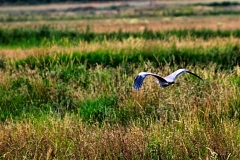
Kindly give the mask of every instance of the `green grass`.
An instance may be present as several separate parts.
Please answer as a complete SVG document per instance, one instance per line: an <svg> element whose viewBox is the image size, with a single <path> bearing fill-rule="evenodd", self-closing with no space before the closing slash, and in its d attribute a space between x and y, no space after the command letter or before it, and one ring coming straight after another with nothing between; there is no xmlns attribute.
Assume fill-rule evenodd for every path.
<svg viewBox="0 0 240 160"><path fill-rule="evenodd" d="M183 158L190 159L201 157L214 157L220 159L226 159L229 155L232 160L239 157L238 145L240 136L239 131L239 80L239 67L230 71L222 71L217 68L210 66L203 70L197 66L186 67L208 80L205 84L187 75L180 77L180 86L173 86L163 90L159 89L157 85L147 79L141 91L132 91L132 83L135 73L145 69L164 74L175 69L166 65L161 68L154 68L151 63L144 63L144 66L138 66L133 73L126 73L122 67L115 68L99 66L88 69L82 65L78 81L73 74L67 83L58 78L60 72L47 72L45 77L41 77L41 70L31 73L27 67L15 71L13 77L9 77L9 73L3 74L1 87L5 87L1 92L3 97L1 101L1 114L8 113L2 124L2 137L0 151L1 155L10 158L25 156L29 158L37 157L66 158L91 158L95 156L99 158L111 159L124 158L169 159ZM79 84L89 75L88 87ZM71 109L69 105L71 101L75 102ZM7 98L8 102L4 103Z"/></svg>
<svg viewBox="0 0 240 160"><path fill-rule="evenodd" d="M142 6L138 6L126 5L125 3L121 3L121 5L112 4L112 6L106 6L104 7L93 4L84 4L86 5L93 6L93 8L89 10L88 7L76 5L76 7L63 7L64 4L54 4L55 8L50 8L38 7L37 5L33 6L20 6L18 9L18 6L12 6L19 11L15 12L9 5L9 10L5 10L3 9L0 13L0 22L12 22L39 21L43 20L45 21L80 20L98 19L115 18L146 18L153 17L157 18L159 17L163 18L167 16L168 17L177 17L181 16L186 17L194 16L192 17L205 16L234 15L239 15L240 13L238 9L239 3L238 1L234 2L230 2L226 1L218 2L211 1L200 3L197 0L196 3L189 3L191 4L185 2L180 4L170 3L167 4L159 2L158 1L154 8L150 5Z"/></svg>
<svg viewBox="0 0 240 160"><path fill-rule="evenodd" d="M210 47L201 47L203 46L195 47L177 47L174 43L171 47L160 46L156 46L141 48L128 48L128 47L116 50L117 51L109 50L104 48L93 51L73 51L73 53L63 52L54 54L48 53L44 55L36 56L30 56L25 59L15 61L13 65L17 68L21 66L27 66L31 69L50 70L54 70L60 66L66 66L66 68L61 72L63 79L68 79L67 76L73 71L76 75L75 79L82 70L78 68L80 64L85 64L87 68L100 64L106 67L111 67L115 68L119 66L124 66L127 70L128 68L127 64L132 63L137 65L141 65L147 60L151 62L156 67L163 65L170 64L170 66L181 65L181 67L185 67L188 65L193 65L191 66L199 65L204 68L206 64L216 64L218 67L218 69L230 69L237 65L240 60L240 46L236 44L215 45Z"/></svg>
<svg viewBox="0 0 240 160"><path fill-rule="evenodd" d="M227 1L223 1L221 2L216 2L202 3L198 3L193 5L197 5L209 6L216 7L222 7L233 6L240 5L240 3L236 1L234 2L235 1L231 2Z"/></svg>
<svg viewBox="0 0 240 160"><path fill-rule="evenodd" d="M180 39L193 38L201 38L207 40L213 38L222 37L220 38L229 37L233 37L240 38L240 29L230 30L219 30L203 29L199 30L193 29L187 29L160 31L154 31L146 29L142 32L124 32L120 30L118 32L104 33L96 33L91 31L90 27L87 27L85 31L78 31L69 29L65 30L58 30L52 27L44 25L35 29L23 28L14 28L10 29L2 28L0 30L0 47L15 47L30 48L35 46L39 47L40 46L44 46L46 47L54 44L62 46L71 46L78 45L81 41L94 42L102 42L107 40L111 41L115 40L120 41L131 38L139 38L149 40L166 40L170 37L175 37Z"/></svg>
<svg viewBox="0 0 240 160"><path fill-rule="evenodd" d="M174 46L170 49L159 48L160 53L155 53L157 48L147 52L143 50L133 50L131 55L125 50L115 53L99 51L86 53L75 53L71 54L67 53L42 55L38 56L31 56L23 59L8 63L4 72L9 77L7 86L1 86L1 119L5 120L10 117L13 119L28 115L41 115L44 113L56 112L61 115L71 112L78 113L85 120L103 121L106 118L111 120L111 116L115 117L125 117L125 114L129 114L127 110L119 110L118 97L116 86L121 87L121 84L125 86L125 92L130 92L133 84L133 79L137 70L146 70L144 66L151 65L147 70L155 68L160 69L167 65L172 70L180 66L184 68L192 67L196 67L200 69L206 69L213 66L214 72L224 72L228 73L235 68L239 60L239 46L225 45L227 46L215 46L212 48L185 48L181 49ZM79 99L75 99L73 94L75 89L84 90L85 94L96 94L96 100L92 100L93 97L87 98L82 97ZM239 85L239 79L237 76L229 77L231 83ZM151 107L143 111L150 114L155 111ZM204 77L209 81L212 77ZM152 104L153 100L146 102ZM112 108L106 108L107 105ZM148 59L148 63L144 62ZM209 66L204 64L211 64ZM78 109L80 106L81 110Z"/></svg>
<svg viewBox="0 0 240 160"><path fill-rule="evenodd" d="M79 50L73 49L74 45L69 41L64 45L58 44L52 44L51 39L44 38L49 45L42 45L40 49L33 50L33 55L15 59L1 59L0 104L0 157L8 159L20 159L24 157L28 159L40 158L49 159L175 159L240 159L240 127L240 80L239 76L240 46L231 40L219 43L219 36L230 38L239 35L238 30L229 31L197 30L171 30L173 31L159 32L146 31L142 33L104 33L103 35L111 37L106 40L95 38L102 34L87 32L91 35L87 44L87 49ZM203 82L187 73L180 76L177 80L181 84L162 89L155 83L155 79L147 77L142 89L138 91L133 90L134 77L143 70L165 76L179 68L186 68L202 77L207 81ZM28 38L29 42L20 41L18 45L9 36L11 43L1 45L8 48L30 44L29 48L38 46L41 42L41 36L37 36L40 40ZM176 36L171 45L160 45L151 39L156 39L159 34L167 35L167 33L172 36ZM57 34L54 41L59 42L66 35L71 37L68 31L56 31L47 27L45 36ZM205 43L205 32L212 38L211 45L204 45L194 38L198 35ZM194 44L181 46L177 42L186 40ZM26 30L16 29L16 35L25 35ZM39 29L29 31L29 35L39 33ZM169 44L169 38L163 37L161 42ZM49 49L52 45L59 47L57 51ZM9 34L14 30L8 30L5 34Z"/></svg>

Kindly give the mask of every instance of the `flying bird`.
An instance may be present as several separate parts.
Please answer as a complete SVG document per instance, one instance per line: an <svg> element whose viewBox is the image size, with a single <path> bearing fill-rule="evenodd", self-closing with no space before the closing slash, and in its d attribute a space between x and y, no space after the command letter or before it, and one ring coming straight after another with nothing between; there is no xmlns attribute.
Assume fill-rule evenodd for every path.
<svg viewBox="0 0 240 160"><path fill-rule="evenodd" d="M178 70L163 78L159 76L156 74L148 72L141 72L135 77L134 84L134 89L137 90L141 88L143 84L144 79L148 76L153 76L157 78L157 81L160 87L163 88L164 88L173 84L178 84L178 82L174 82L176 78L180 75L185 72L189 73L197 77L203 81L205 81L202 78L197 75L193 73L188 70L184 69L178 69Z"/></svg>

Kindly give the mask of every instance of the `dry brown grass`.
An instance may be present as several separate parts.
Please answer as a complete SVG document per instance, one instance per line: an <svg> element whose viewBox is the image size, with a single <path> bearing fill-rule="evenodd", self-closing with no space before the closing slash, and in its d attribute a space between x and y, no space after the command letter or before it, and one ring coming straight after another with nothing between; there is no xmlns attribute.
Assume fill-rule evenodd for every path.
<svg viewBox="0 0 240 160"><path fill-rule="evenodd" d="M9 119L5 122L0 124L0 154L1 158L10 159L20 159L22 158L31 159L117 159L121 158L128 159L151 159L155 156L165 159L174 159L195 158L208 159L214 158L223 159L238 159L240 156L239 142L240 138L240 128L239 123L235 116L231 118L227 116L231 106L231 102L236 101L240 96L239 87L235 84L231 82L232 77L240 76L240 67L235 67L231 74L225 71L215 72L215 67L211 65L207 68L203 70L198 67L188 66L188 69L209 80L205 83L200 83L196 86L193 81L188 81L187 75L179 77L178 80L181 84L178 86L172 86L166 89L159 89L156 83L150 83L151 78L146 79L143 88L139 91L127 90L122 84L134 81L132 76L126 77L117 83L113 80L118 91L117 92L119 107L125 109L134 110L135 114L144 115L145 110L151 108L155 110L154 114L144 118L140 118L136 120L130 120L129 125L125 126L118 124L111 125L107 122L100 124L86 124L76 115L71 115L67 114L62 118L55 117L52 115L47 115L40 118L31 118L19 121L13 121ZM82 94L81 90L71 88L68 90L77 96L76 99L85 99L98 94L107 89L109 95L112 92L108 82L103 81L101 85L97 86L98 90ZM161 69L155 68L150 63L146 63L144 67L146 71L150 71L162 75L166 75L172 72L172 69L167 65ZM35 78L23 72L20 76L28 76L29 81L39 81ZM159 120L153 121L150 117L159 115ZM8 79L9 74L3 74L3 82ZM140 72L144 68L137 68L134 74ZM104 73L104 68L99 67L98 71L102 70ZM93 69L88 71L92 73Z"/></svg>
<svg viewBox="0 0 240 160"><path fill-rule="evenodd" d="M235 150L237 148L239 148L239 141L233 141L233 139L239 139L239 126L238 122L228 122L224 121L216 128L211 128L207 127L207 128L196 122L193 123L187 120L183 119L170 124L166 124L171 130L166 131L166 125L164 128L162 124L157 124L153 125L151 129L150 136L155 137L153 140L158 142L162 150L166 147L179 146L172 153L172 157L169 159L183 159L189 157L193 159L239 159L239 149ZM200 156L205 153L204 157Z"/></svg>
<svg viewBox="0 0 240 160"><path fill-rule="evenodd" d="M141 113L150 103L159 110L160 120L153 123L149 120L149 128L139 127L139 123L135 122L126 127L119 125L112 126L107 123L101 127L97 124L87 125L77 118L73 116L67 115L62 119L49 116L44 117L40 120L32 118L24 121L16 122L9 121L1 124L0 131L0 152L3 157L7 159L11 159L24 157L28 159L90 159L97 159L101 158L108 159L117 159L120 157L127 159L140 158L151 159L149 149L154 149L154 145L158 151L156 154L165 158L167 152L166 148L169 148L169 159L181 159L185 157L209 159L213 158L226 159L239 159L239 153L240 127L238 121L232 119L224 118L223 114L227 114L230 101L240 96L236 87L231 85L229 78L236 74L239 76L239 68L238 66L232 74L222 73L215 73L214 67L204 70L188 67L192 70L205 78L210 77L208 84L192 87L183 82L178 89L174 86L170 88L159 91L155 83L146 83L151 80L148 79L140 93L135 91L125 93L124 99L119 102L123 107L129 102L138 104L134 111ZM163 71L156 70L159 74L165 75L172 71L166 66ZM170 105L170 108L165 108L163 104ZM168 116L172 117L173 121L168 121ZM119 96L124 93L120 89ZM149 71L155 70L149 66ZM185 81L180 77L179 82ZM123 87L116 86L118 89ZM176 94L179 92L184 94ZM105 84L101 87L106 87ZM167 99L160 99L165 97Z"/></svg>
<svg viewBox="0 0 240 160"><path fill-rule="evenodd" d="M82 122L76 120L72 117L67 116L62 120L49 117L41 123L32 121L25 122L11 123L5 125L1 125L0 137L1 141L0 146L0 151L2 158L11 159L23 157L30 159L94 159L98 158L111 159L116 159L121 154L122 158L129 159L133 159L136 155L140 157L144 157L144 151L146 147L146 138L142 129L133 126L126 128L119 126L111 127L106 125L104 128L100 128L96 125L88 126L83 125Z"/></svg>
<svg viewBox="0 0 240 160"><path fill-rule="evenodd" d="M171 86L165 89L158 88L155 79L147 78L141 90L137 91L131 89L134 76L143 70L156 73L163 76L173 72L174 68L167 65L157 69L148 61L142 66L138 66L131 75L124 74L120 75L121 67L113 68L112 73L119 73L120 76L107 81L101 80L98 75L111 74L101 65L88 70L93 80L90 89L84 89L70 80L67 90L74 100L94 99L104 93L110 94L114 93L118 97L117 102L119 109L129 111L128 116L137 115L137 118L130 118L127 125L106 122L89 124L82 121L79 115L68 114L60 118L51 113L40 117L32 117L17 121L10 118L0 124L0 159L128 159L240 159L240 136L239 113L237 107L240 98L239 85L240 67L235 65L233 70L217 70L215 64L206 64L205 70L198 66L187 66L187 68L207 80L206 84L193 79L188 79L188 75L183 75L178 78L180 86ZM0 27L18 27L22 26L32 28L45 24L52 25L60 29L70 26L78 30L85 30L87 25L91 26L95 32L106 32L119 30L128 31L142 30L146 27L153 30L162 30L186 28L239 29L240 21L238 17L222 16L224 17L207 17L172 19L133 19L103 20L47 22L46 21L25 23L8 23L0 24ZM71 54L75 51L80 52L89 51L104 50L116 53L121 50L137 49L142 50L161 46L165 48L175 45L179 48L190 47L209 47L239 44L240 40L234 37L226 38L216 38L207 40L188 38L180 40L170 36L168 40L148 40L131 38L122 41L82 42L75 46L57 46L53 44L43 47L27 49L0 49L0 55L11 61L39 55L61 53ZM8 90L12 79L24 77L37 87L36 91L43 95L50 94L55 91L56 79L50 76L46 76L51 90L45 90L37 70L32 71L27 69L13 70L8 68L0 73L1 80L0 84L4 90ZM147 114L147 110L154 110L151 114ZM234 113L230 116L231 108ZM109 84L114 84L112 89Z"/></svg>
<svg viewBox="0 0 240 160"><path fill-rule="evenodd" d="M155 31L160 31L172 29L200 29L205 28L217 30L215 29L221 29L225 30L230 29L240 29L240 19L236 16L218 16L216 17L192 17L166 18L159 19L155 18L148 18L136 19L138 18L130 19L132 18L124 19L115 19L93 20L88 20L66 21L48 21L26 22L22 22L0 23L0 27L4 28L21 27L31 28L35 28L40 25L49 25L55 27L59 29L70 28L81 31L86 29L87 25L91 27L92 31L99 33L100 32L110 32L122 30L123 31L142 31L146 28Z"/></svg>
<svg viewBox="0 0 240 160"><path fill-rule="evenodd" d="M0 6L0 11L33 11L52 10L54 9L59 10L68 9L80 7L94 7L98 8L105 7L114 6L118 6L128 3L126 4L130 4L132 6L138 6L143 7L151 4L150 1L131 1L121 1L113 2L115 1L110 1L108 2L104 2L100 3L96 2L84 3L56 3L39 5L35 5L17 6L7 6L9 5L4 6ZM216 2L213 0L180 0L182 1L176 0L154 0L154 4L161 5L180 5L184 4L184 5L188 4L203 3L207 3ZM239 2L239 0L228 0L234 2ZM218 2L223 2L226 0L218 0Z"/></svg>
<svg viewBox="0 0 240 160"><path fill-rule="evenodd" d="M70 54L74 52L90 52L100 50L113 51L111 52L117 53L121 50L128 50L130 54L132 49L136 49L159 48L157 47L170 48L173 44L178 48L186 48L190 46L193 47L204 47L223 46L227 44L240 44L240 39L232 37L228 38L214 38L206 40L194 38L194 39L190 37L185 39L181 40L175 37L169 37L168 40L147 40L139 38L132 38L126 39L122 41L113 41L93 42L81 42L76 46L68 46L70 47L58 46L53 44L48 47L45 46L43 47L27 49L23 49L19 48L15 49L0 49L0 57L3 57L7 59L15 60L19 59L23 59L29 56L34 56L50 54L61 53L68 53Z"/></svg>

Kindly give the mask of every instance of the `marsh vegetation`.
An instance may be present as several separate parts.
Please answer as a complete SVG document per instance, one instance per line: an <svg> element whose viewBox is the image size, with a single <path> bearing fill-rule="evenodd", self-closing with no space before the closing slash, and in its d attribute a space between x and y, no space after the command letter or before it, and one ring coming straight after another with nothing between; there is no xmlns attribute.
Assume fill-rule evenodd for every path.
<svg viewBox="0 0 240 160"><path fill-rule="evenodd" d="M154 21L150 18L150 25L142 30L128 30L129 25L138 28L143 25L141 19L132 24L125 21L132 19L123 19L128 25L110 31L102 30L97 30L97 25L105 23L107 19L99 20L90 24L88 20L81 20L91 25L85 25L81 29L71 26L72 22L56 22L52 26L48 22L21 24L13 23L10 28L6 29L7 24L0 27L0 78L0 157L10 159L142 159L240 159L240 153L240 46L240 31L237 24L225 29L217 28L218 23L206 28L177 28L177 24L183 24L186 19L199 23L190 18L175 20L175 28L160 30L150 28ZM158 87L153 78L147 77L141 90L137 91L133 89L133 81L135 76L142 71L152 72L164 76L180 68L186 68L197 74L207 81L204 83L191 76L184 74L177 79L181 84L162 89ZM216 22L219 17L200 17L207 23L212 23L212 18ZM230 19L235 17L222 17L222 19ZM163 28L169 24L163 23Z"/></svg>

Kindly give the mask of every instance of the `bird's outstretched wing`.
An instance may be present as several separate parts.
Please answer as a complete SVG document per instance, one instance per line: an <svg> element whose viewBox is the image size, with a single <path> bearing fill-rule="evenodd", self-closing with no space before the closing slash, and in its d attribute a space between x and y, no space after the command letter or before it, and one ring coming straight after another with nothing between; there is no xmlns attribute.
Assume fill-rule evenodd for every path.
<svg viewBox="0 0 240 160"><path fill-rule="evenodd" d="M141 72L135 77L134 82L134 89L138 90L139 89L142 87L144 79L148 76L151 75L149 76L153 76L155 77L161 82L167 82L165 79L155 74L147 72Z"/></svg>
<svg viewBox="0 0 240 160"><path fill-rule="evenodd" d="M203 81L204 81L202 78L197 75L193 73L188 70L184 69L178 69L178 70L169 75L163 78L169 82L174 82L175 79L180 75L185 72L189 73L197 77Z"/></svg>

